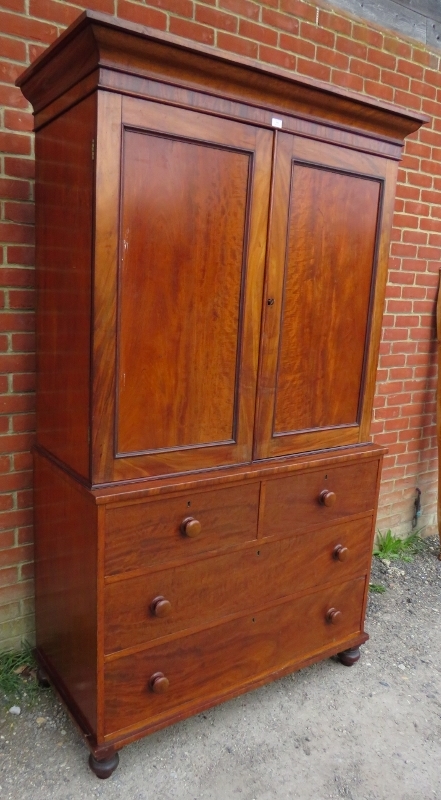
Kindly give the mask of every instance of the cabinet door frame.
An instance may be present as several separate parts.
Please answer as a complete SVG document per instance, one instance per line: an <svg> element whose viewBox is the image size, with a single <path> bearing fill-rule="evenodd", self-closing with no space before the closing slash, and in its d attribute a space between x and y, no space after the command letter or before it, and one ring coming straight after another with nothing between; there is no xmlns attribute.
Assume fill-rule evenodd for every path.
<svg viewBox="0 0 441 800"><path fill-rule="evenodd" d="M338 146L308 139L284 132L278 132L274 153L274 165L264 298L258 389L256 408L255 442L253 456L255 460L360 443L368 440L371 420L386 282L397 165L380 157ZM380 182L380 196L377 220L375 250L369 302L369 307L357 419L351 424L274 433L277 381L283 311L289 204L293 163L332 171L374 180Z"/></svg>
<svg viewBox="0 0 441 800"><path fill-rule="evenodd" d="M176 474L250 462L252 457L255 399L256 393L261 316L273 141L273 132L260 127L225 119L191 109L178 108L152 101L99 91L97 133L94 276L93 400L92 407L92 457L91 472L93 485L110 482ZM236 383L237 417L235 421L236 439L231 441L166 449L153 453L117 454L116 423L117 403L118 279L120 256L121 173L123 133L124 128L192 139L248 154L251 162L247 201L247 221L248 229L243 266L244 273L241 303L240 338Z"/></svg>

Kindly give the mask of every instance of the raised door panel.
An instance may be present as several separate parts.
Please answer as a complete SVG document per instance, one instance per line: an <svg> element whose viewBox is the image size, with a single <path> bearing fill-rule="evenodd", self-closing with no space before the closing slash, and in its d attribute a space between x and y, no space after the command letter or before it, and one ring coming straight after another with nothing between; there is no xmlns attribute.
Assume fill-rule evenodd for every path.
<svg viewBox="0 0 441 800"><path fill-rule="evenodd" d="M97 342L106 338L107 365L116 365L114 375L106 374L100 349L96 351L96 427L94 474L95 482L177 472L251 461L265 245L271 166L272 132L200 114L124 97L119 130L114 133L113 154L121 150L120 179L115 175L112 202L116 220L119 193L119 233L111 259L111 282L103 282L96 301L104 306L113 285L118 301L104 331L98 331ZM102 273L106 266L101 259L96 268Z"/></svg>
<svg viewBox="0 0 441 800"><path fill-rule="evenodd" d="M256 451L257 458L359 442L361 420L368 412L364 394L370 351L370 314L373 307L376 271L381 227L381 214L386 166L380 159L316 143L309 143L285 134L280 136L275 161L273 208L270 230L267 288L268 293L262 346Z"/></svg>

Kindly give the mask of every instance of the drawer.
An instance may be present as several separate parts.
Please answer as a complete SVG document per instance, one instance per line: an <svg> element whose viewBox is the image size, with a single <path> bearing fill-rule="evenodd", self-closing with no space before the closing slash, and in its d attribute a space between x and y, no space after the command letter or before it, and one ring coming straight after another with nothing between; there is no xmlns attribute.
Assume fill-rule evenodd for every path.
<svg viewBox="0 0 441 800"><path fill-rule="evenodd" d="M115 659L105 665L105 731L107 735L131 726L154 724L178 714L193 713L204 704L220 702L226 696L245 689L249 685L296 664L329 648L344 648L344 642L361 632L365 578L360 578L289 602L283 603L206 630L182 637L132 655ZM334 617L336 624L330 623L328 613L332 609L341 612L340 617ZM158 673L167 679L159 679ZM165 693L155 693L165 689Z"/></svg>
<svg viewBox="0 0 441 800"><path fill-rule="evenodd" d="M379 461L359 461L358 463L341 466L334 466L268 481L264 485L264 504L261 521L260 532L262 536L282 535L288 532L295 534L300 529L319 524L327 525L331 521L355 514L372 511L375 507Z"/></svg>
<svg viewBox="0 0 441 800"><path fill-rule="evenodd" d="M189 492L188 495L128 505L106 509L106 520L105 573L109 575L125 571L148 567L171 560L175 561L256 538L260 484L256 482L204 492ZM186 520L193 520L189 525L183 526ZM184 526L188 536L183 532Z"/></svg>
<svg viewBox="0 0 441 800"><path fill-rule="evenodd" d="M351 576L366 574L369 567L372 548L372 517L334 525L327 529L314 531L300 537L264 543L240 551L202 559L196 562L108 584L105 591L105 652L109 653L147 642L166 635L203 625L226 616L261 607L284 597L322 584L345 581Z"/></svg>

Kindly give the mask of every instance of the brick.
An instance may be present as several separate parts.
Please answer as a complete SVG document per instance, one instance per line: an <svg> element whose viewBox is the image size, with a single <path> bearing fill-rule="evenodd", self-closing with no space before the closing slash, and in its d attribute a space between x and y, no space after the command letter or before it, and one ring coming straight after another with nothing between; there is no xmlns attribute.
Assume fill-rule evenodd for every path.
<svg viewBox="0 0 441 800"><path fill-rule="evenodd" d="M329 48L334 48L336 37L334 33L321 28L306 22L301 22L301 36L316 43Z"/></svg>
<svg viewBox="0 0 441 800"><path fill-rule="evenodd" d="M411 78L415 79L419 81L424 81L424 68L420 65L415 63L411 60L398 59L396 66L397 72L404 74Z"/></svg>
<svg viewBox="0 0 441 800"><path fill-rule="evenodd" d="M310 21L315 22L316 18L316 8L299 0L280 0L280 10L287 13Z"/></svg>
<svg viewBox="0 0 441 800"><path fill-rule="evenodd" d="M0 223L0 241L15 243L32 244L34 240L34 230L33 226L29 226L5 222Z"/></svg>
<svg viewBox="0 0 441 800"><path fill-rule="evenodd" d="M35 205L32 203L14 203L10 202L4 204L4 218L6 221L19 222L26 224L33 224L35 221Z"/></svg>
<svg viewBox="0 0 441 800"><path fill-rule="evenodd" d="M239 25L239 34L245 38L252 39L271 46L276 46L278 41L278 33L270 28L260 25L248 20L241 19Z"/></svg>
<svg viewBox="0 0 441 800"><path fill-rule="evenodd" d="M379 81L380 77L380 68L376 66L360 60L352 58L350 62L350 71L355 74L373 81Z"/></svg>
<svg viewBox="0 0 441 800"><path fill-rule="evenodd" d="M257 59L258 55L258 47L257 43L247 40L242 39L241 37L229 34L220 31L217 35L217 46L222 49L252 58Z"/></svg>
<svg viewBox="0 0 441 800"><path fill-rule="evenodd" d="M17 583L18 577L18 571L16 566L12 566L14 567L9 567L4 569L0 569L0 586L2 587Z"/></svg>
<svg viewBox="0 0 441 800"><path fill-rule="evenodd" d="M192 18L194 17L194 3L190 0L149 0L148 5L151 6L155 6L160 9L183 17ZM109 2L113 2L113 0L108 0Z"/></svg>
<svg viewBox="0 0 441 800"><path fill-rule="evenodd" d="M65 2L55 2L52 0L29 0L29 16L67 26L73 22L79 16L77 8Z"/></svg>
<svg viewBox="0 0 441 800"><path fill-rule="evenodd" d="M34 574L34 566L33 562L28 564L22 564L20 568L20 576L21 580L28 580L33 578Z"/></svg>
<svg viewBox="0 0 441 800"><path fill-rule="evenodd" d="M27 393L35 391L35 373L23 373L21 374L14 374L12 378L13 384L13 391L19 393Z"/></svg>
<svg viewBox="0 0 441 800"><path fill-rule="evenodd" d="M25 158L5 157L4 169L6 176L27 179L34 179L35 175L35 162L33 158Z"/></svg>
<svg viewBox="0 0 441 800"><path fill-rule="evenodd" d="M2 7L20 13L25 13L25 5L24 0L2 0Z"/></svg>
<svg viewBox="0 0 441 800"><path fill-rule="evenodd" d="M28 109L28 102L17 87L6 84L0 84L0 104L1 104L15 108Z"/></svg>
<svg viewBox="0 0 441 800"><path fill-rule="evenodd" d="M319 80L329 82L331 79L331 71L330 67L307 60L299 57L297 60L297 69L299 73Z"/></svg>
<svg viewBox="0 0 441 800"><path fill-rule="evenodd" d="M202 25L197 23L186 20L172 17L170 20L170 24L169 29L171 33L184 37L184 38L194 40L202 43L211 45L214 44L214 29Z"/></svg>
<svg viewBox="0 0 441 800"><path fill-rule="evenodd" d="M416 173L408 173L408 182L413 185L427 188L432 187L433 182L433 178L429 175L427 175L415 172Z"/></svg>
<svg viewBox="0 0 441 800"><path fill-rule="evenodd" d="M422 99L417 95L412 94L412 93L400 90L395 91L395 102L399 105L412 109L417 110L421 110Z"/></svg>
<svg viewBox="0 0 441 800"><path fill-rule="evenodd" d="M388 86L384 86L373 81L365 79L364 85L364 89L367 94L371 96L388 102L392 102L394 97L394 92L392 88Z"/></svg>
<svg viewBox="0 0 441 800"><path fill-rule="evenodd" d="M329 50L328 48L317 46L316 57L318 62L324 63L334 68L347 71L349 68L349 57L334 50Z"/></svg>
<svg viewBox="0 0 441 800"><path fill-rule="evenodd" d="M12 62L4 61L0 61L0 82L8 84L14 84L19 75L23 72L23 65L19 65Z"/></svg>
<svg viewBox="0 0 441 800"><path fill-rule="evenodd" d="M30 413L28 414L15 414L13 417L13 429L14 433L27 432L35 432L35 424L36 422L35 413Z"/></svg>
<svg viewBox="0 0 441 800"><path fill-rule="evenodd" d="M34 439L27 433L20 433L18 434L6 434L0 435L0 452L5 454L23 452L30 449Z"/></svg>
<svg viewBox="0 0 441 800"><path fill-rule="evenodd" d="M363 79L359 76L337 70L332 70L331 76L333 84L342 87L359 92L363 91Z"/></svg>
<svg viewBox="0 0 441 800"><path fill-rule="evenodd" d="M427 244L427 233L420 231L409 230L405 230L403 233L403 241L418 244Z"/></svg>
<svg viewBox="0 0 441 800"><path fill-rule="evenodd" d="M397 60L394 56L389 54L382 51L378 51L370 47L367 52L366 60L370 63L375 64L383 68L391 70L396 70Z"/></svg>
<svg viewBox="0 0 441 800"><path fill-rule="evenodd" d="M0 267L0 284L4 287L33 287L35 280L35 273L33 269L18 267Z"/></svg>
<svg viewBox="0 0 441 800"><path fill-rule="evenodd" d="M30 185L29 181L10 178L0 178L0 195L2 199L29 200L30 194Z"/></svg>
<svg viewBox="0 0 441 800"><path fill-rule="evenodd" d="M417 246L409 244L401 243L393 243L391 246L391 253L396 256L416 257L417 253Z"/></svg>
<svg viewBox="0 0 441 800"><path fill-rule="evenodd" d="M17 534L17 544L32 544L34 540L33 526L23 527L18 529Z"/></svg>
<svg viewBox="0 0 441 800"><path fill-rule="evenodd" d="M441 248L430 247L424 246L418 247L418 257L420 258L437 259L441 259Z"/></svg>
<svg viewBox="0 0 441 800"><path fill-rule="evenodd" d="M33 130L33 115L24 111L18 111L10 109L5 109L4 116L4 126L5 128L17 131L24 131L29 132Z"/></svg>
<svg viewBox="0 0 441 800"><path fill-rule="evenodd" d="M401 89L405 91L409 91L410 85L410 80L408 77L397 72L383 69L381 71L381 81L386 84Z"/></svg>
<svg viewBox="0 0 441 800"><path fill-rule="evenodd" d="M279 30L296 35L299 34L299 20L291 15L281 13L270 9L262 8L262 23L265 25L276 28ZM306 23L302 23L301 35L304 36L303 25Z"/></svg>
<svg viewBox="0 0 441 800"><path fill-rule="evenodd" d="M278 66L288 70L296 70L296 58L290 54L264 45L260 45L259 50L259 56L261 60Z"/></svg>
<svg viewBox="0 0 441 800"><path fill-rule="evenodd" d="M260 17L260 8L258 3L252 2L249 0L219 0L219 7L226 9L237 15L251 19L255 21L258 21Z"/></svg>
<svg viewBox="0 0 441 800"><path fill-rule="evenodd" d="M338 51L354 57L360 59L366 60L368 51L367 47L363 44L352 40L342 36L338 35L336 39L335 46Z"/></svg>
<svg viewBox="0 0 441 800"><path fill-rule="evenodd" d="M26 62L26 47L24 42L8 37L0 36L0 52L3 58L7 58L17 62L21 62L24 66Z"/></svg>
<svg viewBox="0 0 441 800"><path fill-rule="evenodd" d="M354 23L353 25L352 32L353 38L379 49L383 49L384 38L383 34L364 25Z"/></svg>
<svg viewBox="0 0 441 800"><path fill-rule="evenodd" d="M28 134L20 134L0 131L0 150L5 153L26 155L30 155L31 151L31 136Z"/></svg>
<svg viewBox="0 0 441 800"><path fill-rule="evenodd" d="M17 353L20 352L33 352L35 349L35 333L22 333L20 334L13 334L11 337L12 350Z"/></svg>
<svg viewBox="0 0 441 800"><path fill-rule="evenodd" d="M56 25L50 24L26 17L0 11L0 29L2 33L23 38L27 40L33 40L49 44L57 38L58 32Z"/></svg>
<svg viewBox="0 0 441 800"><path fill-rule="evenodd" d="M2 475L1 484L2 490L12 492L22 489L28 489L32 487L32 470L27 470L29 471L16 472L6 475ZM2 540L0 536L0 547ZM11 545L3 545L7 547Z"/></svg>
<svg viewBox="0 0 441 800"><path fill-rule="evenodd" d="M310 42L304 41L303 39L290 36L286 34L280 34L279 40L280 48L303 56L309 59L315 59L316 50L316 46Z"/></svg>
<svg viewBox="0 0 441 800"><path fill-rule="evenodd" d="M9 292L9 305L11 309L33 309L35 304L35 294L33 290L17 289L11 289Z"/></svg>
<svg viewBox="0 0 441 800"><path fill-rule="evenodd" d="M33 489L27 489L25 490L19 491L16 493L17 501L17 507L20 509L31 509L33 504Z"/></svg>
<svg viewBox="0 0 441 800"><path fill-rule="evenodd" d="M410 91L424 97L434 100L437 98L437 90L433 87L423 82L412 79L410 83Z"/></svg>
<svg viewBox="0 0 441 800"><path fill-rule="evenodd" d="M422 46L418 46L414 45L412 52L411 60L418 63L430 68L435 69L439 69L439 58L435 54L430 52L427 50L422 48Z"/></svg>
<svg viewBox="0 0 441 800"><path fill-rule="evenodd" d="M411 45L406 43L400 39L390 36L385 36L383 46L386 51L393 54L405 59L410 60L412 56L412 49Z"/></svg>
<svg viewBox="0 0 441 800"><path fill-rule="evenodd" d="M347 36L351 36L352 34L353 25L352 21L342 16L337 15L333 10L325 11L324 9L320 9L319 14L319 23L320 27L329 29L335 32L341 33Z"/></svg>
<svg viewBox="0 0 441 800"><path fill-rule="evenodd" d="M394 214L394 224L404 227L413 228L418 228L419 224L418 218L410 215L400 214Z"/></svg>
<svg viewBox="0 0 441 800"><path fill-rule="evenodd" d="M145 6L133 3L126 0L118 0L118 15L124 19L150 27L161 30L166 30L167 24L167 18L166 14L156 9L149 8Z"/></svg>
<svg viewBox="0 0 441 800"><path fill-rule="evenodd" d="M33 246L7 246L7 262L9 265L16 264L22 266L33 266L35 261L35 250Z"/></svg>
<svg viewBox="0 0 441 800"><path fill-rule="evenodd" d="M239 20L236 16L206 6L196 5L195 16L196 21L206 25L233 33L237 33Z"/></svg>

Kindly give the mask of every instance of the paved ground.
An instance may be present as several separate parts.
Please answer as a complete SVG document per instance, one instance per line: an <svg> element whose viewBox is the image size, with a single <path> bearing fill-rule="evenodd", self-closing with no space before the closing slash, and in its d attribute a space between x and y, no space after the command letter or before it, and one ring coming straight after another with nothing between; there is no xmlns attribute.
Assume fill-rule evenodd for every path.
<svg viewBox="0 0 441 800"><path fill-rule="evenodd" d="M126 800L324 800L328 798L362 800L441 800L441 563L436 559L438 544L434 539L423 554L410 563L392 562L389 566L376 562L372 580L387 587L386 594L372 594L367 625L372 638L364 647L361 662L349 669L330 659L124 748L119 768L108 781L99 781L88 769L86 748L50 691L41 696L33 707L22 703L21 716L12 717L6 704L0 712L0 800L88 800L94 798Z"/></svg>

